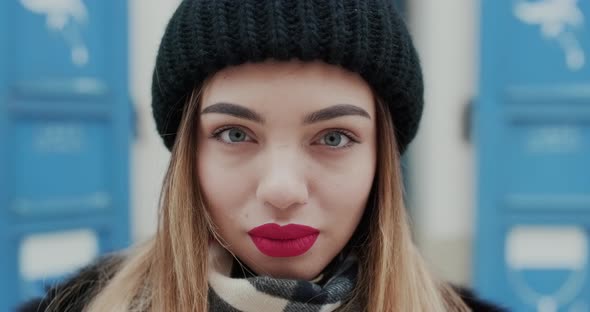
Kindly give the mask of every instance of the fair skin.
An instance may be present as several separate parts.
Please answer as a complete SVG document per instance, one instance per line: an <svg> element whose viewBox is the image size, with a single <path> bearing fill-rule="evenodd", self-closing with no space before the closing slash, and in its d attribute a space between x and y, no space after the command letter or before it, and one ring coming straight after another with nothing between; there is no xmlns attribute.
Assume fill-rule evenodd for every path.
<svg viewBox="0 0 590 312"><path fill-rule="evenodd" d="M298 61L282 62L268 61L263 63L248 64L227 68L215 74L203 92L200 113L198 144L198 178L210 213L220 235L229 250L257 274L281 278L314 279L349 241L363 214L375 174L376 162L376 126L374 97L367 83L358 75L321 62L303 63ZM258 249L248 231L267 222L280 225L297 224L312 227L320 232L309 250L298 256L269 256Z"/></svg>

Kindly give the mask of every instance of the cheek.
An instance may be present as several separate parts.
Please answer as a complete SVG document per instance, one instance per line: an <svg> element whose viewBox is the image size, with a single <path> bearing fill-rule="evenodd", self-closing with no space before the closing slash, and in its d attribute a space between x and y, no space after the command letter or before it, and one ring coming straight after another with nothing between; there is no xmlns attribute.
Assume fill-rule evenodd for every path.
<svg viewBox="0 0 590 312"><path fill-rule="evenodd" d="M372 171L368 172L359 172L355 170L350 174L345 176L340 174L333 178L329 178L324 177L321 188L320 193L321 200L327 202L321 206L333 213L337 213L346 212L347 215L354 215L356 211L363 210L373 182L373 175Z"/></svg>
<svg viewBox="0 0 590 312"><path fill-rule="evenodd" d="M318 171L318 174L314 177L317 193L317 198L325 216L330 220L334 220L332 229L337 230L343 234L352 234L363 214L366 204L373 182L375 174L375 161L372 153L368 152L362 157L352 160L350 164L346 166L346 169L341 168L335 171Z"/></svg>
<svg viewBox="0 0 590 312"><path fill-rule="evenodd" d="M375 175L376 159L375 153L371 145L367 144L350 155L338 162L338 166L331 167L325 166L315 178L318 185L322 185L322 189L329 194L332 199L344 202L353 202L357 203L365 198L370 190Z"/></svg>
<svg viewBox="0 0 590 312"><path fill-rule="evenodd" d="M219 225L228 221L239 218L241 212L241 208L247 203L254 192L253 185L254 176L250 166L238 165L227 160L213 149L204 144L199 152L198 163L198 178L202 191L207 203L207 207L215 222Z"/></svg>

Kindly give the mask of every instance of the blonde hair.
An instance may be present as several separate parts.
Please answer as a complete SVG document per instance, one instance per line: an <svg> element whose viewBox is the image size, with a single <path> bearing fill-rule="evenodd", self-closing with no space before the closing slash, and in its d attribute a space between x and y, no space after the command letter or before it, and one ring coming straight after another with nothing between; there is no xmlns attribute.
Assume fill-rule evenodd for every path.
<svg viewBox="0 0 590 312"><path fill-rule="evenodd" d="M200 90L195 90L187 101L164 183L160 203L159 225L154 237L131 252L114 277L86 308L89 312L102 311L208 311L207 257L209 236L217 236L198 184L196 167L197 143L197 130ZM395 141L394 129L387 106L377 99L378 155L378 165L372 195L368 201L366 217L370 225L363 229L363 252L359 253L360 277L351 300L355 300L369 312L409 311L462 312L470 310L450 286L434 277L428 270L412 240L408 219L404 205L400 157ZM340 309L345 312L351 308L346 305Z"/></svg>

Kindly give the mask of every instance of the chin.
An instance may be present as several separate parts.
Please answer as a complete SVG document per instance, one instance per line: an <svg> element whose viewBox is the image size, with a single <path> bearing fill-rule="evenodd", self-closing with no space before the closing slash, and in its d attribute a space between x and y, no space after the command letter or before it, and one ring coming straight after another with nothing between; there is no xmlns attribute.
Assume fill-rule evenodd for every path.
<svg viewBox="0 0 590 312"><path fill-rule="evenodd" d="M320 273L319 272L315 273L316 272L313 273L309 271L306 271L302 272L282 272L276 276L279 278L291 279L302 280L312 280L317 277Z"/></svg>
<svg viewBox="0 0 590 312"><path fill-rule="evenodd" d="M283 263L276 266L260 268L262 272L255 272L261 275L268 275L275 278L289 279L308 280L312 280L318 276L322 271L324 267L311 269L309 264L302 263L296 264L298 263L287 264L287 266Z"/></svg>

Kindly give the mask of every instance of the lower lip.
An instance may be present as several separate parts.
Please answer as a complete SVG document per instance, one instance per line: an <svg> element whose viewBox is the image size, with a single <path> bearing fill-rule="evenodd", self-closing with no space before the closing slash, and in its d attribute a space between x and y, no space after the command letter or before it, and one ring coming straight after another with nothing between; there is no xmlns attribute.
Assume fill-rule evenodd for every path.
<svg viewBox="0 0 590 312"><path fill-rule="evenodd" d="M282 240L269 239L257 236L251 236L252 240L258 249L264 254L271 257L294 257L299 256L307 252L313 246L319 235L318 233L294 239Z"/></svg>

